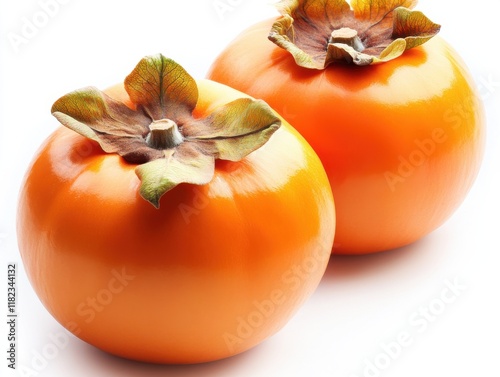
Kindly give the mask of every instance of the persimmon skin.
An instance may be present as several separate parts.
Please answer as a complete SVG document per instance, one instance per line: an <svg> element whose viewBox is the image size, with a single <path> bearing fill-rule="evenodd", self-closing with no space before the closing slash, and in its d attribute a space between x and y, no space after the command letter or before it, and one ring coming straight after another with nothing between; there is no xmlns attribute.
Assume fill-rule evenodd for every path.
<svg viewBox="0 0 500 377"><path fill-rule="evenodd" d="M273 20L268 20L250 27L234 40L216 59L209 71L207 77L266 101L300 132L320 156L329 177L336 204L337 224L333 254L365 254L402 247L423 237L442 225L463 202L479 171L484 150L485 130L485 115L477 90L465 65L454 50L441 38L435 37L424 45L405 52L403 56L386 63L363 67L336 64L322 71L302 68L296 65L291 55L266 39Z"/></svg>
<svg viewBox="0 0 500 377"><path fill-rule="evenodd" d="M39 150L26 174L20 195L17 222L19 248L28 277L39 298L55 319L81 339L107 352L126 358L155 363L195 363L211 361L231 356L253 347L283 327L319 284L329 259L335 219L333 198L326 174L317 155L295 130L285 122L265 145L238 163L217 161L215 176L211 183L201 186L182 184L164 194L158 210L138 195L139 181L132 166L117 155L105 154L97 144L63 127L56 130ZM194 113L201 117L214 108L245 95L225 86L206 80L199 80L199 102ZM130 104L121 84L107 90L108 95Z"/></svg>

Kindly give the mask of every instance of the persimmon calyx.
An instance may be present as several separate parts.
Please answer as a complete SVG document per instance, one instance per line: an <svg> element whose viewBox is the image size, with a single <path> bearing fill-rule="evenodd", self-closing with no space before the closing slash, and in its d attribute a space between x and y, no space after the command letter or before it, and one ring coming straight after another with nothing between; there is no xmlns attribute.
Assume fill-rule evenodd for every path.
<svg viewBox="0 0 500 377"><path fill-rule="evenodd" d="M417 0L351 0L350 4L345 0L281 0L276 5L282 16L274 22L268 38L278 46L290 52L298 65L306 68L321 70L334 63L345 62L361 66L386 62L401 56L405 51L425 43L440 31L440 25L433 23L422 12L410 10L417 5Z"/></svg>
<svg viewBox="0 0 500 377"><path fill-rule="evenodd" d="M196 82L182 67L172 60L159 54L143 58L125 80L124 87L136 109L130 108L122 102L117 101L98 89L89 87L74 91L58 99L52 107L52 114L65 126L99 143L104 152L120 154L130 164L137 164L136 173L141 182L140 193L142 197L158 208L161 197L168 191L181 183L202 185L210 182L215 174L215 159L239 161L265 144L281 124L280 120L265 102L248 98L241 98L219 107L203 118L194 118L193 112L198 101L198 88Z"/></svg>

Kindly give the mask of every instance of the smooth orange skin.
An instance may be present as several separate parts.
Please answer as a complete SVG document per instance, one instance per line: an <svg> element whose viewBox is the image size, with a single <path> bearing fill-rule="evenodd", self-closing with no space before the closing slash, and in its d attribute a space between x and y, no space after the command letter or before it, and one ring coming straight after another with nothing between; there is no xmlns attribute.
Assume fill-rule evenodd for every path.
<svg viewBox="0 0 500 377"><path fill-rule="evenodd" d="M256 345L283 327L319 284L329 259L335 220L333 199L327 176L316 154L298 133L285 122L266 145L237 163L219 162L212 182L204 186L180 185L163 195L158 210L138 195L139 181L134 171L135 166L125 163L118 155L104 154L97 144L65 128L57 129L39 150L25 177L18 210L18 231L19 247L25 268L32 285L45 307L61 324L85 341L105 351L126 358L156 363L197 363L221 359L244 351ZM199 80L200 100L195 111L196 116L203 116L213 108L245 95L223 85L205 80ZM122 85L107 90L112 97L128 102Z"/></svg>
<svg viewBox="0 0 500 377"><path fill-rule="evenodd" d="M438 37L390 62L366 67L358 67L339 64L322 71L310 70L297 66L289 53L273 44L267 38L273 20L268 20L251 27L235 39L218 57L209 71L207 77L235 88L267 102L296 128L309 142L321 158L330 180L336 204L337 224L333 254L364 254L397 248L411 243L426 235L444 223L464 200L478 173L483 155L485 134L485 119L483 107L470 75L455 51L443 40Z"/></svg>

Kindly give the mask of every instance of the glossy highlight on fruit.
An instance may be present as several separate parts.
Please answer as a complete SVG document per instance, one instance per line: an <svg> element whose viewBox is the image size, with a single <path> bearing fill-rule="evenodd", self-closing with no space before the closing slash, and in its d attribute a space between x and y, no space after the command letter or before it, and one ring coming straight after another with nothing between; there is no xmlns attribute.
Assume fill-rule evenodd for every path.
<svg viewBox="0 0 500 377"><path fill-rule="evenodd" d="M217 110L232 103L240 110L222 118L231 130L241 129L239 123L229 122L243 115L247 126L264 121L279 125L263 144L254 133L240 135L238 140L261 145L237 161L215 159L211 179L206 183L188 183L184 175L160 170L155 162L151 173L136 169L148 165L128 162L119 153L105 153L100 143L110 149L115 136L102 140L98 128L114 124L108 118L122 104L136 112L131 117L144 120L138 100L131 100L129 83L117 85L101 93L85 89L64 97L53 106L59 118L88 137L65 127L58 128L40 148L26 174L19 200L17 223L19 248L28 277L42 303L58 322L78 337L102 350L125 358L156 363L200 363L225 358L249 349L280 330L317 287L328 263L335 224L334 203L327 176L315 152L291 126L263 104L250 101L248 96L226 86L207 80L196 80L198 95L191 119L179 107L168 108L162 115L176 120L182 138L159 154L144 144L146 139L134 139L144 150L141 155L170 166L172 147L178 154L180 142L192 142L204 164L211 153L217 157L234 156L231 149L236 137L225 143L223 138L194 140L194 127L189 133L183 127L193 127L207 118L214 128L222 114ZM142 193L142 173L154 177L182 178L182 182L165 189L163 178L156 182L147 182L148 187L159 187L152 197ZM165 66L174 64L162 57L150 58L165 82ZM181 155L189 169L199 168L193 155ZM136 138L133 132L115 131L116 138ZM155 105L148 109L153 119L160 117L152 109L166 109ZM241 103L248 103L251 107L243 112ZM162 200L156 202L158 192Z"/></svg>
<svg viewBox="0 0 500 377"><path fill-rule="evenodd" d="M209 70L207 77L264 100L292 124L308 141L321 158L330 180L336 204L337 224L333 254L365 254L397 248L411 243L427 235L445 222L465 199L478 173L483 155L485 135L485 118L482 104L471 76L465 64L449 44L438 36L428 38L427 32L439 30L438 26L418 14L394 7L399 5L414 6L417 1L351 1L358 6L354 11L342 2L327 2L319 0L297 1L278 2L283 17L263 21L245 30L222 51ZM338 27L346 26L336 21L337 9L326 9L342 5L342 12L353 13L349 26L355 27L363 22L374 23L378 18L369 19L378 13L369 9L381 9L385 6L403 16L401 24L417 14L421 21L420 37L426 39L425 43L407 50L393 59L375 64L360 66L351 63L360 53L348 45L338 60L332 58L326 67L311 58L323 57L338 40L328 42L329 23ZM308 29L325 35L298 35ZM289 22L289 12L302 19ZM280 43L276 45L276 30L281 30ZM392 28L393 19L380 19ZM370 40L360 28L362 42ZM325 41L324 52L319 55L321 41ZM310 55L303 51L309 46L313 46Z"/></svg>

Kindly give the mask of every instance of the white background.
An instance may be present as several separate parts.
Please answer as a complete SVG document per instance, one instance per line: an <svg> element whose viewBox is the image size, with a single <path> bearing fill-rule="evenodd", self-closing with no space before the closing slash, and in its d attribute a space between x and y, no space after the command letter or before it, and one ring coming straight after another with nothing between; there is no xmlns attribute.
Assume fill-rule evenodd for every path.
<svg viewBox="0 0 500 377"><path fill-rule="evenodd" d="M223 361L193 366L156 366L132 362L107 355L71 336L47 313L34 294L26 278L16 246L15 225L16 200L22 176L38 145L58 126L49 111L54 100L74 89L89 85L104 88L122 80L143 56L160 52L178 61L195 77L203 77L215 56L238 33L251 24L277 14L268 0L221 0L230 7L222 15L215 10L213 0L156 1L148 0L129 2L86 0L68 0L44 20L40 3L34 0L2 0L0 8L0 251L1 312L6 323L7 262L18 263L18 367L30 368L31 374L14 373L7 368L7 326L3 325L0 332L0 364L2 375L126 377L191 376L313 376L317 377L404 376L500 376L499 354L500 350L500 251L498 246L500 202L499 164L500 160L499 125L500 71L497 67L499 0L456 1L452 0L421 0L418 8L443 26L441 36L448 40L467 62L485 103L488 120L488 144L482 171L468 198L448 222L425 239L402 249L371 256L351 258L333 258L322 282L315 294L283 330L251 351ZM9 40L9 35L21 35L26 21L37 17L42 26L16 49ZM389 360L383 346L395 341L402 332L412 340ZM459 285L459 295L451 302L440 305L441 293L451 282ZM427 307L438 314L427 321L418 313ZM69 339L54 352L52 336ZM380 371L368 368L374 361L385 368Z"/></svg>

